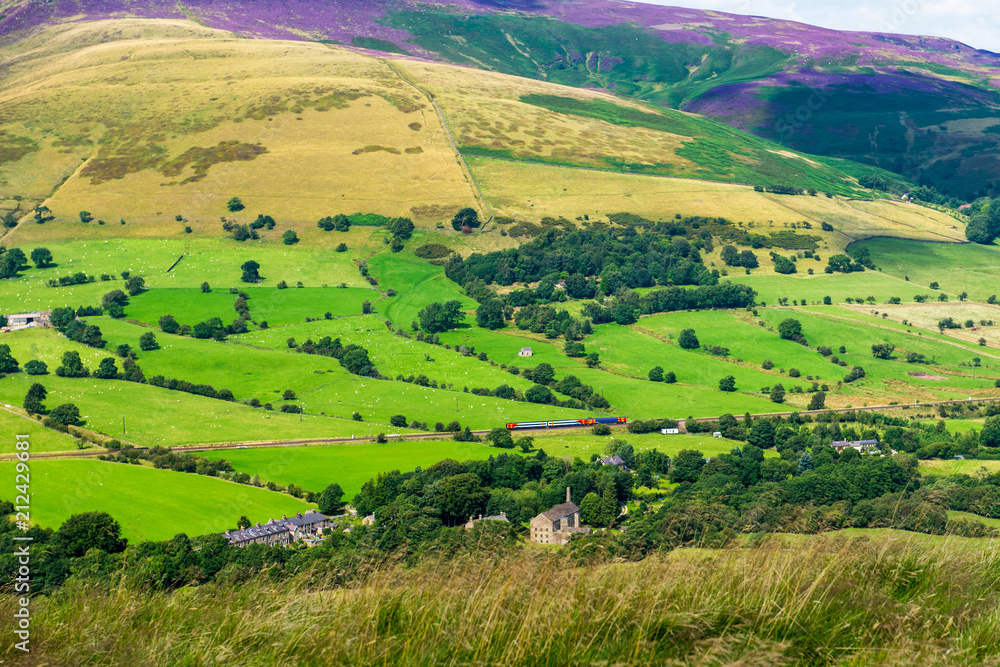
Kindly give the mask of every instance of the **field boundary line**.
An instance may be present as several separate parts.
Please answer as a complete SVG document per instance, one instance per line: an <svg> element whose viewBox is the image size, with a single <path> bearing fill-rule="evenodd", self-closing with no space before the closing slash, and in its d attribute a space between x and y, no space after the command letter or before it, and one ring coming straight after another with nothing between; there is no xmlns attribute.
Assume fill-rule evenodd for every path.
<svg viewBox="0 0 1000 667"><path fill-rule="evenodd" d="M433 95L410 79L388 59L379 59L397 74L402 81L409 85L427 98L435 110L445 132L446 137L453 151L485 214L489 214L489 219L481 225L485 227L494 217L493 210L484 197L464 157L456 144L445 116Z"/></svg>

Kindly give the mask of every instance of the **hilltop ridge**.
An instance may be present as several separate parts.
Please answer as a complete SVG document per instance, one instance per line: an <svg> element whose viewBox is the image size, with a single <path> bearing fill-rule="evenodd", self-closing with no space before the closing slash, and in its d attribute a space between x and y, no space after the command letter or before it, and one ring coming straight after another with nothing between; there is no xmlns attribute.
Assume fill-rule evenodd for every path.
<svg viewBox="0 0 1000 667"><path fill-rule="evenodd" d="M192 2L181 5L160 1L66 0L50 3L17 1L0 4L0 34L11 40L47 24L127 17L191 20L201 25L256 39L314 41L460 64L581 87L601 88L619 95L706 115L801 151L847 159L885 168L960 199L996 194L1000 180L1000 156L995 145L1000 122L1000 55L943 38L870 32L845 32L764 17L604 0L497 2L462 0L432 3L398 0L381 4L350 0L333 3L232 3Z"/></svg>

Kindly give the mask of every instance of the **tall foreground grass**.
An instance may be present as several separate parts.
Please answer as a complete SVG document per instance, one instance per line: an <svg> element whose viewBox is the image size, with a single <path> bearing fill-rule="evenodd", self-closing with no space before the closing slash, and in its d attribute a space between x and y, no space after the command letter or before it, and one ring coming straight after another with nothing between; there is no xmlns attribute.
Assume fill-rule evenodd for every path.
<svg viewBox="0 0 1000 667"><path fill-rule="evenodd" d="M932 540L877 536L870 540L823 537L768 539L751 548L723 550L682 550L636 563L601 562L599 554L584 565L565 554L527 550L505 558L426 559L414 566L384 565L359 574L315 571L276 585L262 578L237 584L211 585L168 593L146 592L124 580L113 586L71 584L51 599L36 599L31 656L25 657L8 645L4 657L19 664L78 665L532 665L758 665L813 664L872 665L997 664L1000 653L1000 552L996 543L978 540ZM6 599L0 612L0 633L10 639L12 604Z"/></svg>

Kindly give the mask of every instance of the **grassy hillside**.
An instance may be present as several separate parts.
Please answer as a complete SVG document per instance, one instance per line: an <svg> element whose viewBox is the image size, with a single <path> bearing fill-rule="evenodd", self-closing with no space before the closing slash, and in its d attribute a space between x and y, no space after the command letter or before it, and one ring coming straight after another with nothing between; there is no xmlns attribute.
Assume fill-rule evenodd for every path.
<svg viewBox="0 0 1000 667"><path fill-rule="evenodd" d="M0 48L0 59L11 64L0 78L0 108L7 123L0 128L0 206L27 220L5 243L112 237L182 239L224 235L219 217L246 224L262 213L274 216L279 226L262 236L272 242L289 228L310 244L323 246L346 241L353 254L366 243L361 238L327 234L313 227L321 216L360 211L409 216L426 228L448 220L459 207L474 206L486 217L495 212L473 186L481 180L454 151L452 141L464 155L604 170L624 174L651 174L727 182L788 185L865 198L873 196L838 164L797 154L746 133L694 115L637 104L603 93L436 63L381 59L321 44L240 39L184 21L123 19L52 26ZM43 201L54 218L43 225L31 224L30 210ZM517 196L518 214L538 220L528 208L546 198ZM681 195L657 211L662 217L687 201ZM232 213L224 206L235 195L247 208ZM821 215L853 215L839 202ZM726 209L727 217L743 219L747 206ZM742 201L774 209L761 195ZM116 114L94 115L93 108L115 108ZM80 223L79 211L92 213L93 223ZM443 110L443 122L427 93ZM487 174L481 189L491 189Z"/></svg>
<svg viewBox="0 0 1000 667"><path fill-rule="evenodd" d="M270 213L279 219L313 223L324 215L362 211L425 217L409 209L430 204L449 210L476 203L429 102L381 61L319 44L234 39L230 33L203 28L191 22L127 20L63 25L3 47L0 58L9 63L0 79L0 103L5 121L4 143L23 145L22 150L2 152L0 197L45 201L59 221L74 220L81 209L115 226L124 218L138 236L182 234L184 225L173 220L177 214L187 218L195 233L216 235L218 217L227 213L224 204L231 196L243 197L247 214Z"/></svg>
<svg viewBox="0 0 1000 667"><path fill-rule="evenodd" d="M724 550L688 549L634 563L609 562L599 554L572 560L536 553L452 559L436 558L414 566L367 568L362 576L339 568L336 579L311 572L278 588L230 584L186 588L183 594L93 586L37 601L33 614L49 628L36 650L60 663L168 665L177 652L208 662L220 653L263 664L346 662L361 665L397 665L483 662L527 667L539 663L535 647L544 645L555 663L582 664L598 659L643 666L713 662L778 665L851 663L860 665L981 664L996 657L996 601L989 592L997 557L995 541L929 536L889 530L850 530L817 536L778 536L753 547ZM302 636L295 642L273 642L274 635L287 632L290 609ZM573 589L577 605L537 591ZM205 635L205 627L226 627L228 632ZM362 641L376 633L386 635L380 642ZM100 645L98 655L82 645Z"/></svg>
<svg viewBox="0 0 1000 667"><path fill-rule="evenodd" d="M34 525L56 528L71 515L91 511L106 511L121 523L123 535L133 542L168 539L181 532L196 535L234 529L240 516L245 515L254 522L262 522L309 508L305 502L287 495L200 475L181 473L147 467L88 460L36 460L31 465L31 514ZM13 480L15 463L3 460L0 469Z"/></svg>
<svg viewBox="0 0 1000 667"><path fill-rule="evenodd" d="M47 452L74 451L78 449L76 440L70 436L51 429L46 428L35 420L6 409L0 409L0 426L5 433L21 435L27 435L30 446L30 452ZM5 445L1 453L11 457L16 453L15 446L16 441L12 436Z"/></svg>

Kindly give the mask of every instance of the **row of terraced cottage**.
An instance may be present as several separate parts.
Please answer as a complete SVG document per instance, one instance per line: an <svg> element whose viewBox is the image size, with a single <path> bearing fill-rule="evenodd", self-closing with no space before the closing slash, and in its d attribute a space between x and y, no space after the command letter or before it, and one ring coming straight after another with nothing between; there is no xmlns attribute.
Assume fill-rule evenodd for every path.
<svg viewBox="0 0 1000 667"><path fill-rule="evenodd" d="M252 526L235 531L227 530L224 534L231 546L244 547L254 544L262 544L270 546L281 545L288 545L294 542L302 542L310 545L322 541L324 534L336 527L328 517L310 508L304 514L300 512L291 517L284 516L279 520L271 519L265 524L258 523Z"/></svg>

